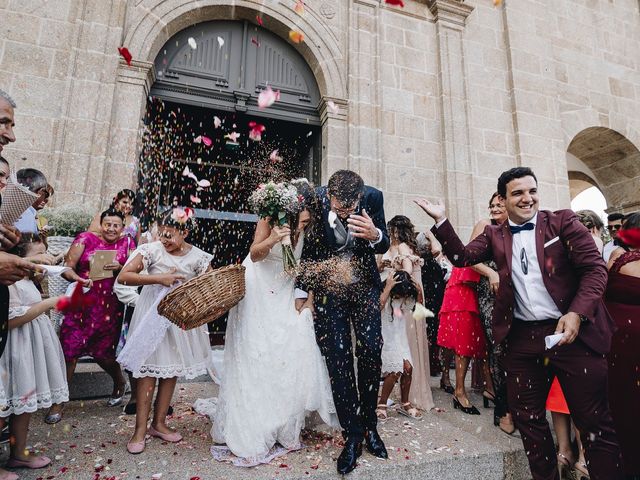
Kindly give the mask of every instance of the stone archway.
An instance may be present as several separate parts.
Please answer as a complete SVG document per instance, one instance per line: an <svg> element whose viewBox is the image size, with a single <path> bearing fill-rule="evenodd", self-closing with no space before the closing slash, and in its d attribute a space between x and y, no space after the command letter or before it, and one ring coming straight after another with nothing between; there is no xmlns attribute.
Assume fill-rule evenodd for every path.
<svg viewBox="0 0 640 480"><path fill-rule="evenodd" d="M589 173L570 171L569 181L574 183L571 189L578 190L582 187L597 186L602 192L606 199L609 206L609 211L634 211L640 209L640 150L627 137L612 129L604 127L589 127L577 133L568 146L567 153L580 160L588 169Z"/></svg>
<svg viewBox="0 0 640 480"><path fill-rule="evenodd" d="M322 141L321 179L326 179L328 172L347 167L348 145L343 139L347 136L347 81L345 72L341 65L342 54L336 32L323 23L313 21L313 15L300 16L291 9L280 8L278 4L253 0L201 0L197 2L181 0L149 0L136 3L128 12L123 44L129 49L133 57L130 67L121 59L118 69L118 77L112 110L112 127L106 167L103 171L102 192L103 198L121 186L123 174L130 174L133 179L140 146L140 121L145 111L147 97L156 78L156 70L153 63L163 45L174 35L184 29L195 24L215 20L241 20L256 24L258 14L266 29L288 42L289 30L299 30L305 33L305 42L292 45L310 67L318 84L320 101L317 109L320 117ZM329 100L339 108L337 112L328 109Z"/></svg>

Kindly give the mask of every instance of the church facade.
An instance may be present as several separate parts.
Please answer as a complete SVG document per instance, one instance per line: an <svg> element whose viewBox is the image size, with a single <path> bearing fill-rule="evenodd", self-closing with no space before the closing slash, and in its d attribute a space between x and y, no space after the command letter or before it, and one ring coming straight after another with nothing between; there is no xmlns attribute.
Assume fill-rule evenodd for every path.
<svg viewBox="0 0 640 480"><path fill-rule="evenodd" d="M209 196L195 206L200 216L223 222L250 221L242 204L232 199L251 172L269 172L270 165L255 159L279 158L276 149L291 156L290 171L323 183L335 169L351 168L384 192L387 216L404 213L422 227L428 222L411 202L417 195L446 200L453 222L469 233L474 222L487 215L488 201L501 171L516 165L532 166L539 178L543 208L564 208L580 190L595 184L601 189L612 212L640 210L640 7L637 0L404 0L404 8L379 0L13 0L0 0L0 87L16 98L16 141L4 154L15 168L28 165L40 168L52 179L58 203L72 201L100 208L121 188L145 188L150 206L170 204L183 189L184 166L211 180ZM280 97L270 108L260 108L257 98L267 87L280 92ZM266 126L261 143L248 140L250 121ZM118 51L123 47L132 55L129 62Z"/></svg>

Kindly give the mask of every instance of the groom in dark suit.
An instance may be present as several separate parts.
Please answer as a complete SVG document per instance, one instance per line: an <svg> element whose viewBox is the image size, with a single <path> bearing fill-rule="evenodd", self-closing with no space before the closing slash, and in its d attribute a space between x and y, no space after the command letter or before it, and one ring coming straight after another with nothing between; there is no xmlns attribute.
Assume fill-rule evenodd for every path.
<svg viewBox="0 0 640 480"><path fill-rule="evenodd" d="M458 267L474 265L492 259L496 262L500 279L493 312L492 326L495 343L505 342L508 402L516 426L520 430L534 480L559 480L554 441L546 418L545 403L554 375L558 378L574 422L585 446L589 473L594 480L617 480L623 478L620 452L607 399L607 366L605 355L610 347L613 323L601 300L608 280L606 267L589 232L571 210L538 211L538 188L535 174L528 167L518 167L502 173L498 181L498 192L505 202L508 218L503 224L486 226L483 233L465 247L446 218L444 206L423 199L415 202L437 222L433 230L450 261ZM545 351L545 337L554 334L563 334L557 345Z"/></svg>
<svg viewBox="0 0 640 480"><path fill-rule="evenodd" d="M339 256L350 262L354 273L351 284L347 285L341 293L324 292L321 286L312 286L297 282L296 306L299 310L306 307L314 309L316 339L327 365L335 404L346 445L337 462L338 473L345 474L353 470L362 451L363 439L369 452L380 458L388 458L385 446L378 434L375 410L381 370L381 320L379 300L382 286L375 259L375 253L385 253L389 246L383 207L383 195L379 190L364 185L362 178L353 171L339 170L332 175L326 187L317 188L319 207L314 215L310 232L306 235L301 261L320 261ZM357 386L352 348L351 329L352 325L356 336ZM307 293L314 289L313 301L306 301Z"/></svg>

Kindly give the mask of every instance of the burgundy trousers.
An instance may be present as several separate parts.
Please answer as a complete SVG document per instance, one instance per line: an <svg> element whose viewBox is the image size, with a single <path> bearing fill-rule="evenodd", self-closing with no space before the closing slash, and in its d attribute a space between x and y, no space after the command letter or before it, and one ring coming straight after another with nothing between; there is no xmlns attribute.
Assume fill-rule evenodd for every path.
<svg viewBox="0 0 640 480"><path fill-rule="evenodd" d="M532 474L533 480L559 480L556 451L550 428L546 418L545 404L553 377L557 376L568 404L572 419L580 432L591 480L613 480L624 479L621 454L608 404L607 373L608 368L605 356L594 352L578 339L571 344L545 350L544 336L554 333L556 322L541 322L531 323L515 320L506 341L505 367L507 374L508 404L516 426L520 431Z"/></svg>

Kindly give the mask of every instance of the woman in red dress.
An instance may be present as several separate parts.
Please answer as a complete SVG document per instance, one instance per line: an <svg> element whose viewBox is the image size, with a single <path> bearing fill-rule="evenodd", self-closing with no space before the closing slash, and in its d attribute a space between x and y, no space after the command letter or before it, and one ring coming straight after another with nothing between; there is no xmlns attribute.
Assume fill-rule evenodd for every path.
<svg viewBox="0 0 640 480"><path fill-rule="evenodd" d="M637 409L640 401L640 250L633 248L626 252L623 248L616 248L609 259L609 276L605 299L607 308L617 326L617 330L614 334L608 359L609 369L609 402L623 457L624 469L628 479L640 479L640 458L638 447L640 441L638 437L640 430L640 416ZM630 216L624 224L622 231L633 228L640 228L640 214L636 213Z"/></svg>
<svg viewBox="0 0 640 480"><path fill-rule="evenodd" d="M459 408L465 413L479 415L477 408L470 403L465 387L465 378L471 358L486 358L486 342L479 315L478 296L476 288L481 276L470 267L464 268L454 268L446 288L440 314L440 321L437 341L439 346L452 350L455 354L456 385L453 400L454 408Z"/></svg>

